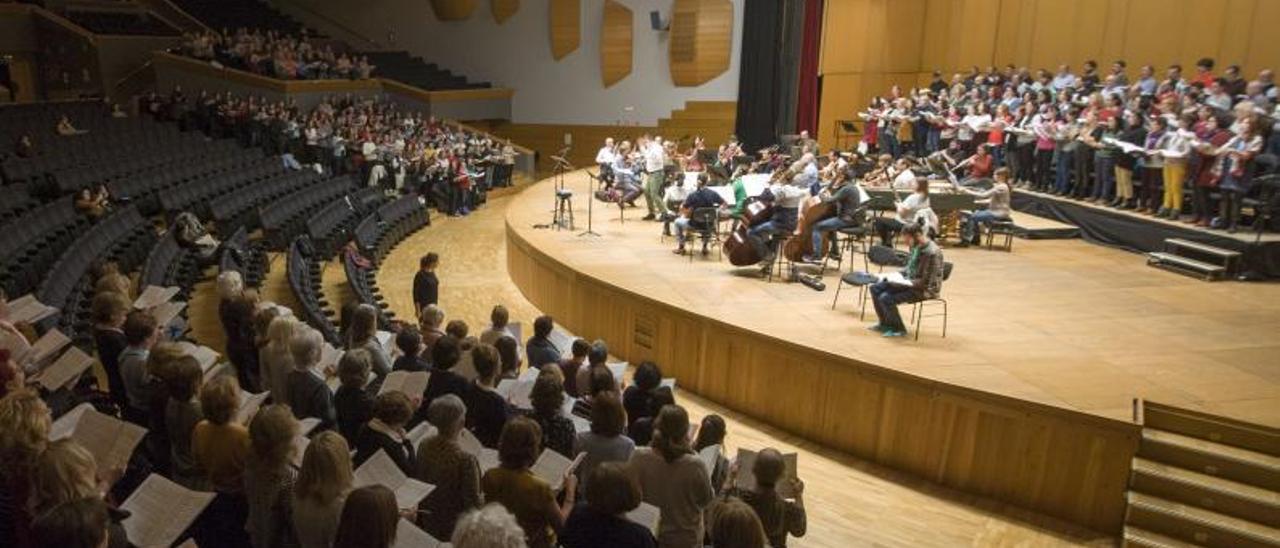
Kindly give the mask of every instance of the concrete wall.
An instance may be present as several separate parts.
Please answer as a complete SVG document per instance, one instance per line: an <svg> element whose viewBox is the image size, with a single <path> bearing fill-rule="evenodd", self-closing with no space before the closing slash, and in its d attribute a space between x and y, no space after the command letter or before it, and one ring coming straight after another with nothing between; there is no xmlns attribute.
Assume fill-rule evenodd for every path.
<svg viewBox="0 0 1280 548"><path fill-rule="evenodd" d="M668 71L668 33L650 30L649 11L660 10L665 20L670 17L671 0L619 0L633 11L633 73L607 89L602 84L599 49L603 2L599 0L582 0L580 48L557 62L551 56L547 0L522 0L520 9L501 26L494 21L487 2L478 2L469 20L445 23L436 19L428 2L421 0L380 0L361 2L346 0L271 0L276 5L319 30L338 36L354 32L395 49L404 49L469 78L516 90L510 118L516 123L538 123L653 125L689 100L737 100L742 28L743 0L735 0L731 68L709 82L698 87L676 87ZM343 29L325 21L340 21ZM320 18L307 12L323 14Z"/></svg>

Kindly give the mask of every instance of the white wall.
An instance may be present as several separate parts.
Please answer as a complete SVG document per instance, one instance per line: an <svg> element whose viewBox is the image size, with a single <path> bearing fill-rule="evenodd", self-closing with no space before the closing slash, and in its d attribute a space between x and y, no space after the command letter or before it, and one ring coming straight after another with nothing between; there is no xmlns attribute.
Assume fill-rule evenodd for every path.
<svg viewBox="0 0 1280 548"><path fill-rule="evenodd" d="M290 2L321 13L354 31L385 44L394 32L393 49L404 49L469 78L515 89L511 119L518 123L600 124L629 124L652 125L689 100L716 100L733 101L737 99L744 0L734 0L733 43L729 70L699 87L674 87L667 64L668 33L651 30L648 13L657 8L666 20L670 17L671 0L618 0L633 11L633 72L606 90L602 83L599 48L603 0L582 0L581 41L578 49L556 62L551 56L548 0L521 0L520 9L501 26L493 20L488 0L476 0L476 9L468 20L457 22L436 21L428 0L284 0L277 3L288 12L327 32L332 29L321 20L305 17L305 11L288 9ZM333 28L335 37L343 34Z"/></svg>

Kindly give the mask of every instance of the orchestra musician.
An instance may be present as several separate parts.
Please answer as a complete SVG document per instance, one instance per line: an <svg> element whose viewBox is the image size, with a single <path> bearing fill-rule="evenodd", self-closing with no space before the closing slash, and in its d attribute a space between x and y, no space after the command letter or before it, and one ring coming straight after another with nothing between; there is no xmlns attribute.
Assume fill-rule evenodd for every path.
<svg viewBox="0 0 1280 548"><path fill-rule="evenodd" d="M606 175L611 172L614 162L616 154L614 141L612 137L605 139L604 145L599 150L595 158L595 161L600 170L602 179L611 179Z"/></svg>
<svg viewBox="0 0 1280 548"><path fill-rule="evenodd" d="M836 213L832 217L816 222L812 228L812 252L804 256L803 262L817 264L822 256L821 246L824 234L831 233L842 228L862 225L865 213L860 207L864 201L864 192L850 176L848 162L842 158L833 163L836 165L831 185L819 193L818 197L823 203L836 203ZM839 260L838 249L833 237L830 255L833 259Z"/></svg>
<svg viewBox="0 0 1280 548"><path fill-rule="evenodd" d="M703 208L715 207L723 210L726 206L724 199L716 192L706 187L708 180L707 173L700 173L697 178L697 188L686 197L680 207L679 216L675 221L675 233L678 245L673 252L679 255L685 254L686 232L691 226L696 230L705 230L710 228L702 225L700 221L692 219L693 212ZM707 247L708 242L704 240L701 253L706 256L709 252Z"/></svg>
<svg viewBox="0 0 1280 548"><path fill-rule="evenodd" d="M636 159L631 149L631 142L623 141L617 148L616 152L613 156L613 162L611 170L613 174L615 190L618 190L619 202L635 208L634 201L641 195L642 191L635 167Z"/></svg>
<svg viewBox="0 0 1280 548"><path fill-rule="evenodd" d="M875 165L867 175L865 179L865 184L869 187L882 187L889 186L893 178L893 157L885 152L877 156Z"/></svg>
<svg viewBox="0 0 1280 548"><path fill-rule="evenodd" d="M775 256L775 251L770 248L768 240L774 236L792 233L795 229L801 204L809 194L808 189L794 183L795 174L790 170L784 170L776 173L767 190L773 201L773 213L769 220L752 227L747 234L749 241L761 258L760 264L762 272L767 273Z"/></svg>
<svg viewBox="0 0 1280 548"><path fill-rule="evenodd" d="M906 199L898 200L898 186L893 187L896 215L892 217L882 217L875 219L874 228L879 235L882 243L885 247L893 247L893 239L905 226L920 224L922 214L927 213L930 207L929 198L929 184L927 179L922 177L914 179L915 189Z"/></svg>
<svg viewBox="0 0 1280 548"><path fill-rule="evenodd" d="M897 283L887 280L880 281L868 287L879 322L867 329L879 332L885 337L903 337L907 332L897 308L899 304L916 302L937 297L940 293L944 268L943 254L939 246L929 238L923 226L912 224L902 231L910 248L906 267L900 272L906 283Z"/></svg>
<svg viewBox="0 0 1280 548"><path fill-rule="evenodd" d="M1011 211L1011 170L1005 166L995 170L992 187L986 190L977 190L955 184L956 191L972 195L979 199L988 200L987 209L975 211L969 215L962 232L960 245L964 246L970 243L976 245L980 244L980 233L977 228L983 224L989 224L993 222L1009 220Z"/></svg>
<svg viewBox="0 0 1280 548"><path fill-rule="evenodd" d="M645 178L644 189L648 213L642 220L656 220L663 209L662 198L662 185L665 175L665 167L666 157L660 136L651 138L647 135L640 138L637 143L638 152L642 155Z"/></svg>

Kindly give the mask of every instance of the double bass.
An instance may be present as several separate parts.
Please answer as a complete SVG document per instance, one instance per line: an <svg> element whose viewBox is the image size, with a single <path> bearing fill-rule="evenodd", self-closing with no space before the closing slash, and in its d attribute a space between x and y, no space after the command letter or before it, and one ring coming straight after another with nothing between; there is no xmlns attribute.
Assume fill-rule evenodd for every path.
<svg viewBox="0 0 1280 548"><path fill-rule="evenodd" d="M836 214L836 206L834 202L823 202L819 196L811 196L801 204L793 237L788 240L783 250L783 255L791 262L801 262L803 258L812 248L812 229L813 225ZM823 191L829 191L845 178L845 170L838 170L833 180ZM824 232L822 244L818 249L825 250L829 248L831 235Z"/></svg>
<svg viewBox="0 0 1280 548"><path fill-rule="evenodd" d="M722 249L729 259L730 264L737 266L750 266L758 263L763 259L748 239L748 231L752 228L771 219L774 212L772 195L767 188L762 195L749 201L743 208L741 221L738 226L726 239L722 245ZM771 177L771 183L776 181L788 171L780 170ZM753 163L751 171L757 166Z"/></svg>

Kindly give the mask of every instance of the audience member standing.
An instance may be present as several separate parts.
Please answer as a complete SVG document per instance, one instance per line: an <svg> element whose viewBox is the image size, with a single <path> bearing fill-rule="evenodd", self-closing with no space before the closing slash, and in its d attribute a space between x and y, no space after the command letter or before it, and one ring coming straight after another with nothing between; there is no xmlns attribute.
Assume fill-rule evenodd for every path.
<svg viewBox="0 0 1280 548"><path fill-rule="evenodd" d="M458 436L464 427L466 418L466 408L461 398L451 393L435 399L427 411L427 418L430 424L436 428L437 433L420 444L417 454L417 469L413 477L436 487L420 504L421 517L420 524L426 532L439 539L446 539L452 536L457 520L462 513L480 506L481 501L479 464L475 456L462 450L458 444Z"/></svg>
<svg viewBox="0 0 1280 548"><path fill-rule="evenodd" d="M415 275L413 285L413 297L415 308L415 313L420 316L426 306L438 304L439 286L439 281L435 272L440 261L437 253L431 252L420 258L419 271Z"/></svg>
<svg viewBox="0 0 1280 548"><path fill-rule="evenodd" d="M339 525L345 499L352 488L353 472L349 446L340 434L327 430L316 435L306 449L293 489L293 506L292 525L300 548L331 548Z"/></svg>
<svg viewBox="0 0 1280 548"><path fill-rule="evenodd" d="M712 501L714 496L705 465L689 446L689 420L687 412L679 406L669 405L662 408L657 417L652 445L635 449L629 464L639 480L644 501L658 507L661 512L659 542L664 548L701 548L704 533L703 512Z"/></svg>

